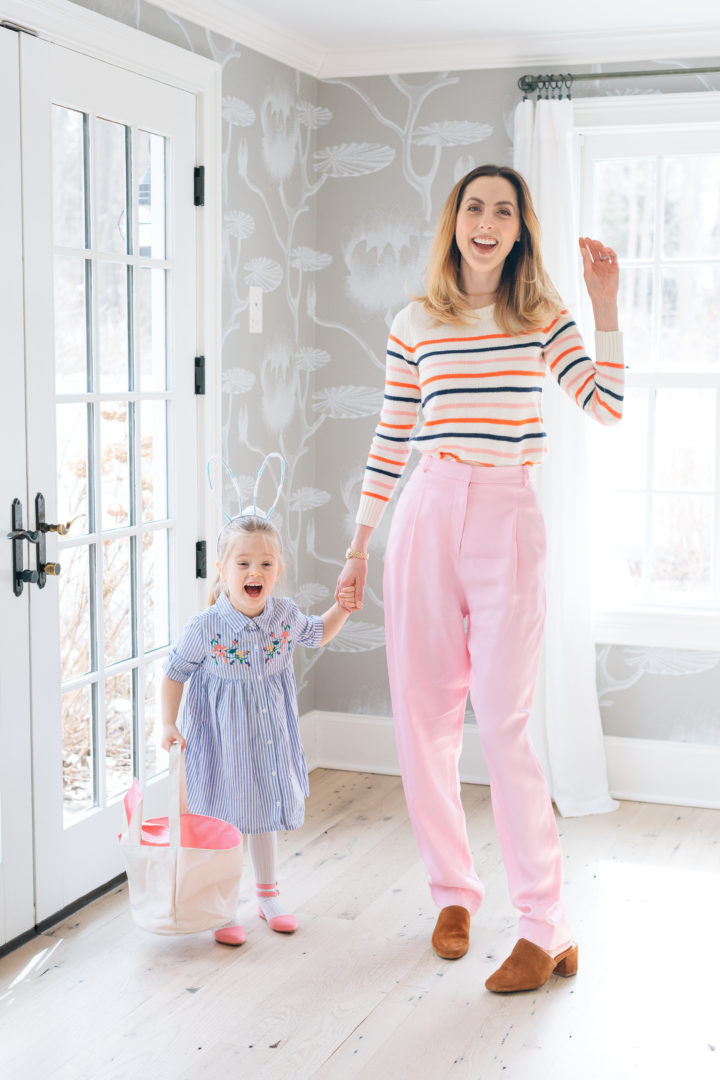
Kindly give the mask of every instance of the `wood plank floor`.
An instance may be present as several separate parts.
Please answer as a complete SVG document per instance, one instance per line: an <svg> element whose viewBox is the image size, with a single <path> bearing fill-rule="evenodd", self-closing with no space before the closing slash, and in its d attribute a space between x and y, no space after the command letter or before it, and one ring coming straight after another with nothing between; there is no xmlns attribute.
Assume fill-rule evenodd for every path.
<svg viewBox="0 0 720 1080"><path fill-rule="evenodd" d="M496 1080L719 1080L720 1066L720 812L625 802L615 814L559 820L566 865L566 897L580 945L580 971L575 979L554 978L540 991L503 998L484 991L484 980L512 948L516 934L486 786L467 785L462 788L476 866L488 889L485 904L473 921L470 952L459 962L442 961L428 944L436 916L407 817L400 781L394 777L316 769L304 828L281 837L281 888L301 920L293 936L275 935L254 913L249 865L244 880L245 945L236 950L215 944L210 934L173 938L155 937L133 926L125 887L117 889L0 961L0 1076L5 1080L235 1080Z"/></svg>

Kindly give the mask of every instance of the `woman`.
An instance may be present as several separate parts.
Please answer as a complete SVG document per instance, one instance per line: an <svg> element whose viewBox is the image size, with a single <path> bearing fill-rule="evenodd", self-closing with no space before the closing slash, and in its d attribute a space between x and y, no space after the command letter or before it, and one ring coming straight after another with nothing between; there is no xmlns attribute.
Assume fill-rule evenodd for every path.
<svg viewBox="0 0 720 1080"><path fill-rule="evenodd" d="M539 226L524 179L511 168L481 165L458 182L443 207L429 258L426 295L405 307L394 320L389 341L384 405L369 455L355 533L336 592L355 587L355 605L362 604L368 544L415 444L423 455L394 512L385 560L384 589L388 666L399 757L409 812L439 915L431 943L440 956L457 959L468 950L470 918L483 902L483 887L473 868L459 791L458 766L467 693L469 689L490 776L492 804L513 903L520 912L519 939L510 957L485 983L496 993L541 987L553 972L569 976L577 971L577 951L561 898L562 856L549 791L526 734L544 623L545 526L529 476L547 450L540 401L546 369L579 407L605 425L621 419L624 367L617 318L618 267L614 251L589 238L580 239L585 281L595 314L597 363L587 357L579 332L542 267Z"/></svg>

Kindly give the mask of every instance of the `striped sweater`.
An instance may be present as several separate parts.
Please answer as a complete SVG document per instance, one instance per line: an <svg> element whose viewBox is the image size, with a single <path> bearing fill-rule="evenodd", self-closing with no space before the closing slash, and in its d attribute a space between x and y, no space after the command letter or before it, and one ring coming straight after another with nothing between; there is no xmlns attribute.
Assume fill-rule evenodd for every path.
<svg viewBox="0 0 720 1080"><path fill-rule="evenodd" d="M605 426L620 421L623 406L624 368L621 332L596 332L597 362L589 358L577 327L566 310L544 327L515 337L502 332L493 320L493 306L478 309L476 325L437 325L417 301L402 309L393 322L388 344L384 402L369 454L356 522L376 527L407 463L413 445L424 454L487 466L508 466L540 463L545 456L547 440L542 418L542 390L547 368L574 403Z"/></svg>

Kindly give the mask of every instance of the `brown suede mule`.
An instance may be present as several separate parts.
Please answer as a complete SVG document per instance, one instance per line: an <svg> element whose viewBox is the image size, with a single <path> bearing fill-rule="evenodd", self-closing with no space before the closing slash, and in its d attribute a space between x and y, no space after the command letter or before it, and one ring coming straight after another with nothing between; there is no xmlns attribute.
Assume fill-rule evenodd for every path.
<svg viewBox="0 0 720 1080"><path fill-rule="evenodd" d="M457 959L463 956L468 951L469 945L470 912L462 906L453 905L444 908L440 911L432 937L432 945L435 952L441 957L447 959Z"/></svg>
<svg viewBox="0 0 720 1080"><path fill-rule="evenodd" d="M576 974L578 967L578 945L574 944L554 958L539 947L522 937L516 944L511 954L498 970L489 977L485 984L486 988L497 993L507 993L537 989L544 985L553 973L566 977Z"/></svg>

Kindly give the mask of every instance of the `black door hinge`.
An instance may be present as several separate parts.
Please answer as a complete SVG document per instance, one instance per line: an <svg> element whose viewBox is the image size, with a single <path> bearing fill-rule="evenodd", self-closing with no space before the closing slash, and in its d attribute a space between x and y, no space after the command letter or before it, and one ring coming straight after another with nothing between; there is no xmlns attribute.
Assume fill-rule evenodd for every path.
<svg viewBox="0 0 720 1080"><path fill-rule="evenodd" d="M207 579L207 543L204 541L198 541L196 544L196 579Z"/></svg>
<svg viewBox="0 0 720 1080"><path fill-rule="evenodd" d="M205 395L205 356L196 356L194 362L194 391L195 395Z"/></svg>
<svg viewBox="0 0 720 1080"><path fill-rule="evenodd" d="M194 206L205 206L205 166L198 166L194 168Z"/></svg>

